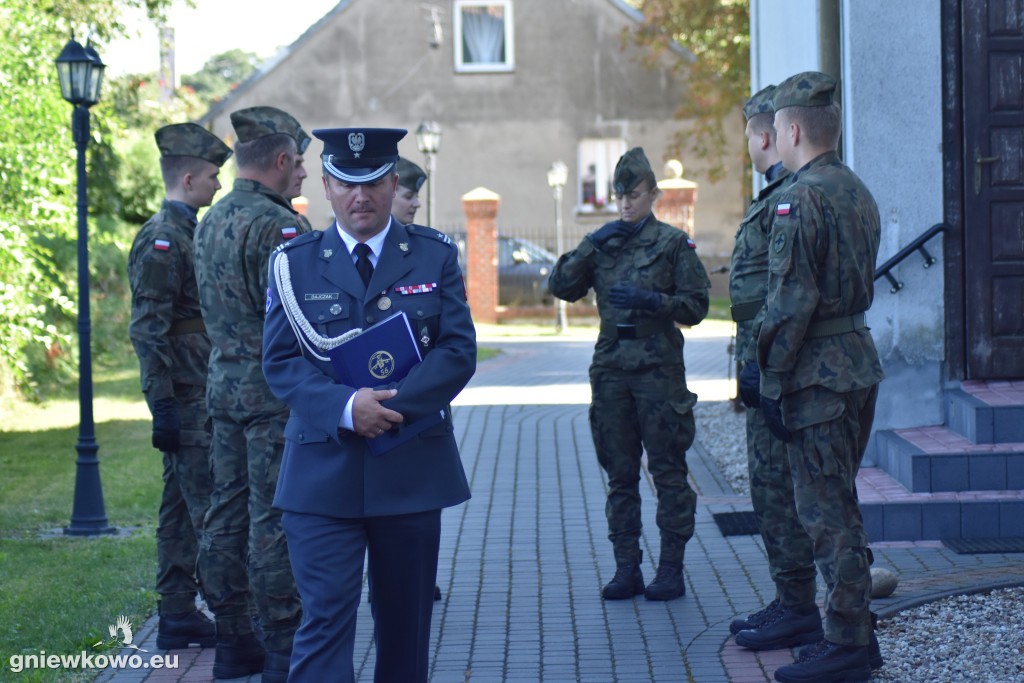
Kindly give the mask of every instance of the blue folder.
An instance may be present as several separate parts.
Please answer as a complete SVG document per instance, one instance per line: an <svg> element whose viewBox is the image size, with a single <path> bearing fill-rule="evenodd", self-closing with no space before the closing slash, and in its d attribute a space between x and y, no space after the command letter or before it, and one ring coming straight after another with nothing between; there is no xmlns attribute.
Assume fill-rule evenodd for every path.
<svg viewBox="0 0 1024 683"><path fill-rule="evenodd" d="M340 382L357 389L367 387L384 389L392 387L406 375L422 358L406 313L399 311L370 327L351 339L330 350L328 354ZM397 446L431 426L443 421L444 411L439 412L411 423L402 423L374 438L366 440L368 446L373 455L379 455Z"/></svg>

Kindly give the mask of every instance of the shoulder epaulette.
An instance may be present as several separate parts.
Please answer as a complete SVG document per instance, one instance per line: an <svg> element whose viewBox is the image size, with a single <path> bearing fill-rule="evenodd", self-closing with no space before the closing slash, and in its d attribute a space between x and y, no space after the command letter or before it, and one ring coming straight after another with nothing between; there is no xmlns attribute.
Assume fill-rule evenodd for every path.
<svg viewBox="0 0 1024 683"><path fill-rule="evenodd" d="M407 232L411 235L437 240L454 247L452 240L445 234L435 229L417 224L411 224L406 226Z"/></svg>

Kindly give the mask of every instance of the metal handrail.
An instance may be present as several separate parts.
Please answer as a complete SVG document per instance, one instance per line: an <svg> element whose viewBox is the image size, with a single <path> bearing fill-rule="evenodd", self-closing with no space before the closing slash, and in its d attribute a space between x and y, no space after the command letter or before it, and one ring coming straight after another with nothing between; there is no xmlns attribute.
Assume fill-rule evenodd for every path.
<svg viewBox="0 0 1024 683"><path fill-rule="evenodd" d="M896 294L903 286L903 282L897 281L890 271L915 251L919 251L925 259L923 267L928 268L938 261L922 246L939 232L951 231L951 227L945 223L939 223L934 225L875 270L875 281L883 277L887 278L891 286L890 292Z"/></svg>

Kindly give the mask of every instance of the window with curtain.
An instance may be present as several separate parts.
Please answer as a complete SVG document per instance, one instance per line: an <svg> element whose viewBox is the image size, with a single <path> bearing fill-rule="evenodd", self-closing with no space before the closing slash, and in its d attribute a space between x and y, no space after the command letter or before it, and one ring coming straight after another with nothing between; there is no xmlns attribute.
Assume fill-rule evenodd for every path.
<svg viewBox="0 0 1024 683"><path fill-rule="evenodd" d="M487 2L468 0L455 0L454 10L455 54L455 67L457 72L491 72L512 71L514 67L512 0L494 0Z"/></svg>
<svg viewBox="0 0 1024 683"><path fill-rule="evenodd" d="M611 187L615 166L619 159L626 151L626 140L619 138L593 139L581 139L578 146L579 172L579 203L578 207L580 212L608 211L613 212L617 210Z"/></svg>

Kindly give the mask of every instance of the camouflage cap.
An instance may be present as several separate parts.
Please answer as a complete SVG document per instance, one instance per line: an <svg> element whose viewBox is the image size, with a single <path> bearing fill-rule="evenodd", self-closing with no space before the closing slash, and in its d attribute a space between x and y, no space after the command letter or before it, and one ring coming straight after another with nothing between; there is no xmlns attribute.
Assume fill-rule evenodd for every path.
<svg viewBox="0 0 1024 683"><path fill-rule="evenodd" d="M232 154L232 150L216 136L195 123L183 123L164 126L155 131L154 136L162 157L176 157L180 156L200 158L219 167L223 165Z"/></svg>
<svg viewBox="0 0 1024 683"><path fill-rule="evenodd" d="M636 147L626 152L618 161L614 171L613 180L613 189L616 194L624 194L630 191L647 178L654 180L654 174L649 162L642 148Z"/></svg>
<svg viewBox="0 0 1024 683"><path fill-rule="evenodd" d="M825 73L809 71L791 76L777 86L772 101L775 111L792 106L806 106L810 107L825 106L832 104L837 83L833 77Z"/></svg>
<svg viewBox="0 0 1024 683"><path fill-rule="evenodd" d="M425 172L416 164L405 158L400 157L396 165L396 170L399 176L398 180L398 184L411 190L418 192L424 183L427 177Z"/></svg>
<svg viewBox="0 0 1024 683"><path fill-rule="evenodd" d="M296 119L287 113L274 107L266 106L255 106L230 113L230 118L239 142L243 143L275 134L285 134L295 139L298 153L304 153L309 144L311 139Z"/></svg>
<svg viewBox="0 0 1024 683"><path fill-rule="evenodd" d="M774 112L772 101L776 86L772 85L768 85L753 95L743 107L743 114L747 120L759 114Z"/></svg>

